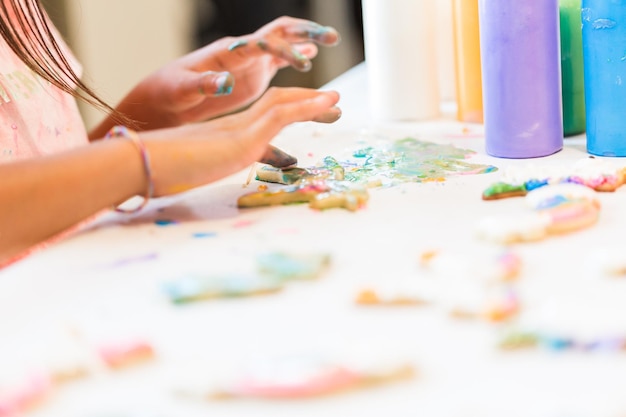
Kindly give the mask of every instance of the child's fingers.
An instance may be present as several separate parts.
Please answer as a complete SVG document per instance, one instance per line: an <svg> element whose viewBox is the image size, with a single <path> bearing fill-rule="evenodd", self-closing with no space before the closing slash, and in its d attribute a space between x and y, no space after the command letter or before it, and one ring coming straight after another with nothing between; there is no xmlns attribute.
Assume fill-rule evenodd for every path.
<svg viewBox="0 0 626 417"><path fill-rule="evenodd" d="M282 39L276 36L263 38L256 40L250 40L240 39L231 44L228 48L230 52L238 53L241 58L255 58L255 55L260 55L268 53L281 61L287 62L291 66L300 71L305 72L310 70L312 66L310 57L301 52L301 48L297 47Z"/></svg>
<svg viewBox="0 0 626 417"><path fill-rule="evenodd" d="M297 164L297 158L271 145L269 145L265 153L259 161L259 162L271 165L277 168L286 168Z"/></svg>
<svg viewBox="0 0 626 417"><path fill-rule="evenodd" d="M323 26L311 21L305 21L290 25L284 28L285 41L297 43L307 41L312 41L318 44L326 46L333 46L338 44L341 39L339 34L336 29L328 26Z"/></svg>
<svg viewBox="0 0 626 417"><path fill-rule="evenodd" d="M276 107L283 104L303 102L317 98L324 97L320 100L328 100L328 105L320 111L316 116L320 116L331 109L338 101L339 97L338 93L331 91L324 92L308 88L299 88L295 87L287 88L282 88L272 87L249 109L245 112L247 120L251 123L266 116L270 112L274 111Z"/></svg>
<svg viewBox="0 0 626 417"><path fill-rule="evenodd" d="M199 92L204 95L213 96L218 96L229 95L233 90L235 82L234 77L228 72L222 72L208 71L201 74L198 81L199 87Z"/></svg>
<svg viewBox="0 0 626 417"><path fill-rule="evenodd" d="M328 46L333 46L339 43L341 39L337 30L328 26L324 26L312 21L308 20L290 17L280 17L261 28L256 33L263 37L271 35L278 36L291 43L314 42L321 45Z"/></svg>
<svg viewBox="0 0 626 417"><path fill-rule="evenodd" d="M194 104L203 100L207 97L217 97L227 95L231 93L235 83L234 78L229 72L206 71L202 73L190 72L186 73L186 77L180 81L177 90L177 101L181 102Z"/></svg>
<svg viewBox="0 0 626 417"><path fill-rule="evenodd" d="M321 123L333 123L340 119L342 115L342 111L338 106L334 106L322 114L313 119L313 121Z"/></svg>
<svg viewBox="0 0 626 417"><path fill-rule="evenodd" d="M269 107L263 107L266 111L257 119L251 127L258 132L258 137L273 137L283 128L288 125L296 122L313 121L325 114L336 104L339 98L337 93L331 92L319 93L310 97L299 97L292 100L284 100L281 102L275 102Z"/></svg>
<svg viewBox="0 0 626 417"><path fill-rule="evenodd" d="M271 165L277 168L285 168L297 165L297 158L271 145L270 145L259 162ZM342 112L340 108L336 106L330 107L330 109L310 120L321 123L332 123L338 120L341 116Z"/></svg>

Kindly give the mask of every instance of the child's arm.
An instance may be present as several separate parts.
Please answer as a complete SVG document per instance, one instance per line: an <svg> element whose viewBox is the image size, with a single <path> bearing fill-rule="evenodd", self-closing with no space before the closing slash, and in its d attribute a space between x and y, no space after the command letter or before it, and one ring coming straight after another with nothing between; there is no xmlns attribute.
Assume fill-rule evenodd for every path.
<svg viewBox="0 0 626 417"><path fill-rule="evenodd" d="M328 46L337 44L340 38L336 30L305 20L288 17L282 17L264 26L252 34L236 38L224 38L174 61L148 77L140 83L122 100L117 109L138 122L141 130L178 126L182 124L206 120L244 108L261 96L278 70L287 66L291 66L301 71L308 71L311 67L311 60L317 53L317 44ZM102 137L115 122L109 117L89 135L92 140Z"/></svg>
<svg viewBox="0 0 626 417"><path fill-rule="evenodd" d="M16 255L34 245L72 226L102 209L114 206L135 195L144 195L148 184L140 154L134 144L125 139L110 139L60 154L0 165L0 262ZM270 141L283 127L294 122L322 119L338 110L334 107L339 97L335 92L321 93L312 89L271 89L256 103L246 111L209 122L194 124L181 127L144 132L139 135L149 154L155 196L168 195L211 182L240 170L264 156Z"/></svg>

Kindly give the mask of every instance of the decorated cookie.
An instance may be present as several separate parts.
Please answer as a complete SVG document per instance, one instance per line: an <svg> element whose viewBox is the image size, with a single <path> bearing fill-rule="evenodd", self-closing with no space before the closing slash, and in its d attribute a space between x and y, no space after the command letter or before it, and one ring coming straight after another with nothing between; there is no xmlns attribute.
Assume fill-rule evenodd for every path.
<svg viewBox="0 0 626 417"><path fill-rule="evenodd" d="M232 298L274 293L283 289L289 282L297 280L312 280L320 277L330 265L331 259L329 253L317 252L302 252L274 251L257 254L253 269L244 268L239 272L224 274L205 272L190 273L167 281L163 284L163 290L172 302L181 303L220 298Z"/></svg>
<svg viewBox="0 0 626 417"><path fill-rule="evenodd" d="M147 341L141 340L128 340L120 342L103 344L98 347L99 354L103 362L109 367L115 369L119 369L123 368L147 361L154 358L155 352L153 348Z"/></svg>
<svg viewBox="0 0 626 417"><path fill-rule="evenodd" d="M354 211L365 205L370 196L364 187L347 183L340 183L329 181L320 182L304 183L277 190L257 192L250 193L242 196L237 201L238 207L244 208L301 203L309 203L310 207L321 210L331 208L343 208Z"/></svg>
<svg viewBox="0 0 626 417"><path fill-rule="evenodd" d="M503 244L532 241L541 239L549 235L568 233L589 227L596 223L599 219L600 205L596 192L590 188L583 185L572 183L559 183L559 184L543 186L527 193L525 200L527 206L531 208L532 212L516 215L508 215L485 217L477 224L477 234L481 238Z"/></svg>
<svg viewBox="0 0 626 417"><path fill-rule="evenodd" d="M529 192L548 185L563 184L578 184L596 191L605 192L611 192L622 186L626 179L626 168L616 168L604 160L596 158L587 158L577 162L572 166L552 166L540 168L531 166L522 169L516 168L511 168L505 171L501 181L490 186L482 194L483 200L491 200L519 196L524 196Z"/></svg>
<svg viewBox="0 0 626 417"><path fill-rule="evenodd" d="M41 368L47 373L54 384L59 384L84 378L90 375L97 366L96 359L91 351L76 344L61 352L57 351L48 353L45 358L42 358Z"/></svg>
<svg viewBox="0 0 626 417"><path fill-rule="evenodd" d="M429 302L428 298L414 291L403 289L398 289L394 291L378 288L376 289L370 288L359 290L355 302L357 304L363 306L391 306L395 307L408 306L422 306L428 304Z"/></svg>
<svg viewBox="0 0 626 417"><path fill-rule="evenodd" d="M515 350L542 349L559 352L572 351L576 351L588 353L597 352L609 352L622 353L626 352L626 336L622 335L585 338L552 332L544 332L517 330L513 330L503 336L498 343L499 349L510 351Z"/></svg>
<svg viewBox="0 0 626 417"><path fill-rule="evenodd" d="M525 184L514 185L502 182L499 182L492 185L486 189L483 193L482 198L485 200L490 200L525 196L528 191Z"/></svg>
<svg viewBox="0 0 626 417"><path fill-rule="evenodd" d="M521 304L516 291L512 286L496 286L482 289L482 294L478 297L471 299L466 296L452 297L446 300L451 317L461 319L475 319L493 322L501 322L509 320L513 318L519 314L521 310Z"/></svg>
<svg viewBox="0 0 626 417"><path fill-rule="evenodd" d="M551 221L549 216L534 212L517 215L504 215L484 217L477 223L476 230L477 236L482 239L502 244L509 244L521 242L527 242L540 240L546 237L548 233L548 227Z"/></svg>
<svg viewBox="0 0 626 417"><path fill-rule="evenodd" d="M525 202L528 207L534 210L538 210L549 209L573 201L587 201L599 207L600 204L598 200L597 193L591 188L575 183L562 183L539 188L528 193Z"/></svg>
<svg viewBox="0 0 626 417"><path fill-rule="evenodd" d="M420 256L420 265L428 270L441 277L465 276L476 281L488 284L495 283L502 283L514 281L518 278L522 267L522 259L514 252L509 250L492 252L465 253L461 253L450 251L434 250L424 252Z"/></svg>
<svg viewBox="0 0 626 417"><path fill-rule="evenodd" d="M0 385L0 416L4 417L24 415L43 400L53 390L53 383L49 376L45 374L33 374L26 378L11 382L3 381Z"/></svg>
<svg viewBox="0 0 626 417"><path fill-rule="evenodd" d="M183 277L168 281L162 286L165 292L172 302L177 303L185 303L194 301L218 298L230 298L264 294L273 293L279 291L283 288L284 283L277 279L257 274L210 275L195 274L191 274Z"/></svg>
<svg viewBox="0 0 626 417"><path fill-rule="evenodd" d="M257 257L257 270L262 274L280 281L301 280L305 280L318 278L329 266L331 258L329 254L323 253L297 253L277 252L263 253Z"/></svg>
<svg viewBox="0 0 626 417"><path fill-rule="evenodd" d="M260 361L245 368L227 381L204 387L186 387L178 390L186 394L217 399L251 398L270 399L303 399L341 393L351 390L364 388L411 378L415 374L412 365L405 363L387 365L375 364L358 364L328 360L319 357L295 356Z"/></svg>
<svg viewBox="0 0 626 417"><path fill-rule="evenodd" d="M282 169L270 166L264 165L257 168L256 175L257 180L266 182L290 185L296 183L305 178L311 176L311 175L306 169L295 167L288 169Z"/></svg>

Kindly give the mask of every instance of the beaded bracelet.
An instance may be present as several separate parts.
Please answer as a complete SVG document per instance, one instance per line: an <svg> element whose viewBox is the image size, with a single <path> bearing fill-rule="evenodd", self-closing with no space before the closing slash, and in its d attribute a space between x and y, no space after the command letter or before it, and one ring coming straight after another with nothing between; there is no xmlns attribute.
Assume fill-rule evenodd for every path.
<svg viewBox="0 0 626 417"><path fill-rule="evenodd" d="M124 126L115 126L105 135L105 139L116 138L122 138L130 140L138 149L142 159L143 166L143 170L147 179L148 185L142 203L136 207L129 209L125 209L118 206L114 208L116 212L127 213L136 213L145 207L150 199L153 195L154 186L152 173L149 156L145 145L136 132Z"/></svg>

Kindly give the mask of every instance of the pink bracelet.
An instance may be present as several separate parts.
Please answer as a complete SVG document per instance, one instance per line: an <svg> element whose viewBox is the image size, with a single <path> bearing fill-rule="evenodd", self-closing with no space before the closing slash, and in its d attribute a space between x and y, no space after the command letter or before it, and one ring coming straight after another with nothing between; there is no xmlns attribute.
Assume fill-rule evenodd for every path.
<svg viewBox="0 0 626 417"><path fill-rule="evenodd" d="M142 159L144 173L147 179L148 185L142 203L136 207L129 209L125 209L118 206L114 208L116 212L127 213L136 213L145 207L150 199L153 195L154 188L153 179L149 156L145 145L136 132L124 126L115 126L105 135L105 139L116 138L122 138L130 140L138 149Z"/></svg>

